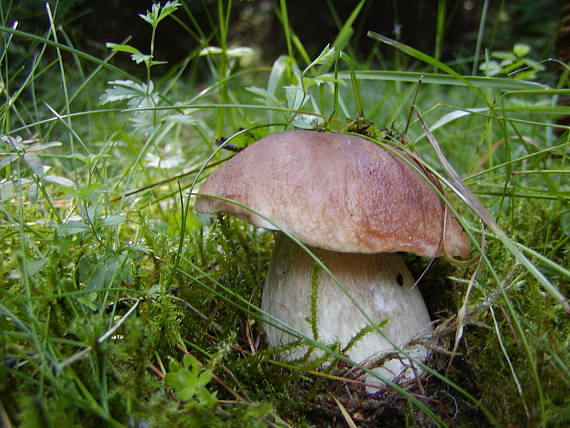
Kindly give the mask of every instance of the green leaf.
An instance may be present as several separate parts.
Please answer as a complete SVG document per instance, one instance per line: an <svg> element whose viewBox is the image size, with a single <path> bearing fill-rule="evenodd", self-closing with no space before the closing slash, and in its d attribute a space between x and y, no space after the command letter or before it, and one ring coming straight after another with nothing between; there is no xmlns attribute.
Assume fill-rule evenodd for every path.
<svg viewBox="0 0 570 428"><path fill-rule="evenodd" d="M197 217L197 216L192 213L188 213L187 217L186 218L186 225L188 229L198 229L202 227L200 221Z"/></svg>
<svg viewBox="0 0 570 428"><path fill-rule="evenodd" d="M11 137L13 136L1 136L0 138L0 142L6 145L11 149L18 151L19 150L24 150L26 145L22 143L22 138L19 136Z"/></svg>
<svg viewBox="0 0 570 428"><path fill-rule="evenodd" d="M165 379L166 384L174 388L179 399L183 401L189 401L196 398L200 405L214 405L217 401L217 397L208 390L205 386L212 380L213 374L211 369L203 370L202 365L192 354L185 354L182 361L182 365L174 360L170 361L170 371L166 374Z"/></svg>
<svg viewBox="0 0 570 428"><path fill-rule="evenodd" d="M141 52L136 48L132 46L125 44L106 43L106 46L114 51L121 52L125 52L133 54L141 54Z"/></svg>
<svg viewBox="0 0 570 428"><path fill-rule="evenodd" d="M69 187L75 187L75 183L71 180L64 177L53 175L46 175L41 178L45 181L60 185L60 186Z"/></svg>
<svg viewBox="0 0 570 428"><path fill-rule="evenodd" d="M211 370L204 370L198 377L196 380L196 388L202 388L210 382L212 378L212 374Z"/></svg>
<svg viewBox="0 0 570 428"><path fill-rule="evenodd" d="M208 390L206 388L202 388L197 390L196 395L200 402L200 404L207 406L212 406L216 404L218 400L217 401L216 393L212 393Z"/></svg>
<svg viewBox="0 0 570 428"><path fill-rule="evenodd" d="M225 50L225 54L230 58L250 58L255 56L255 52L252 48L246 47L236 47ZM200 56L219 55L224 53L223 49L219 47L215 46L209 46L200 50L199 55Z"/></svg>
<svg viewBox="0 0 570 428"><path fill-rule="evenodd" d="M111 254L98 259L87 256L82 258L78 266L81 280L85 283L86 289L91 290L99 290L122 283L128 283L132 282L132 273L130 267L131 260L129 259L127 254L115 255Z"/></svg>
<svg viewBox="0 0 570 428"><path fill-rule="evenodd" d="M159 21L176 11L180 4L178 0L174 0L172 1L167 1L162 7L162 9L159 16Z"/></svg>
<svg viewBox="0 0 570 428"><path fill-rule="evenodd" d="M245 418L253 418L258 419L261 417L266 416L270 414L274 411L273 407L268 403L260 402L262 403L253 404L248 407L245 412Z"/></svg>
<svg viewBox="0 0 570 428"><path fill-rule="evenodd" d="M26 258L18 268L10 272L10 278L14 280L19 280L23 278L25 274L30 277L31 277L38 273L47 262L46 260L30 260ZM25 268L25 272L23 271Z"/></svg>
<svg viewBox="0 0 570 428"><path fill-rule="evenodd" d="M80 153L71 153L73 154L66 155L67 159L75 159L80 161L88 165L91 165L100 160L107 159L111 157L109 154L103 153L91 153L87 155Z"/></svg>
<svg viewBox="0 0 570 428"><path fill-rule="evenodd" d="M164 291L162 286L159 284L153 284L150 289L146 290L146 295L150 298L158 298L162 293Z"/></svg>
<svg viewBox="0 0 570 428"><path fill-rule="evenodd" d="M129 104L129 108L152 106L152 102L148 99L152 99L154 86L152 81L145 83L136 83L130 80L115 80L108 83L114 86L107 88L104 93L100 98L99 102L102 104L126 100Z"/></svg>
<svg viewBox="0 0 570 428"><path fill-rule="evenodd" d="M512 57L514 58L509 58L503 59L500 63L500 68L503 68L511 65L514 63L514 59L516 58ZM480 68L481 70L481 67Z"/></svg>
<svg viewBox="0 0 570 428"><path fill-rule="evenodd" d="M140 17L148 23L154 26L154 19L150 16L148 11L147 14L139 14L139 18Z"/></svg>
<svg viewBox="0 0 570 428"><path fill-rule="evenodd" d="M177 394L180 400L185 401L190 401L194 396L196 392L196 390L194 386L188 386L188 387L181 389L177 391ZM190 384L193 382L187 382Z"/></svg>
<svg viewBox="0 0 570 428"><path fill-rule="evenodd" d="M530 51L530 46L526 44L520 43L516 43L513 48L513 52L516 56L521 57L523 57L527 55Z"/></svg>
<svg viewBox="0 0 570 428"><path fill-rule="evenodd" d="M127 219L124 217L120 215L111 215L109 216L104 218L102 222L102 226L115 226L124 223Z"/></svg>
<svg viewBox="0 0 570 428"><path fill-rule="evenodd" d="M516 56L511 52L507 51L493 51L491 55L492 57L503 60L509 60L513 61L516 60Z"/></svg>
<svg viewBox="0 0 570 428"><path fill-rule="evenodd" d="M142 63L143 62L148 62L150 63L153 57L152 55L144 54L140 53L135 53L131 55L132 60L138 64Z"/></svg>
<svg viewBox="0 0 570 428"><path fill-rule="evenodd" d="M179 369L174 370L176 371L171 371L165 375L165 383L173 388L177 391L181 390L185 388L188 380L186 376L187 372Z"/></svg>
<svg viewBox="0 0 570 428"><path fill-rule="evenodd" d="M227 53L228 57L233 58L241 58L241 59L254 57L255 56L255 52L252 48L248 47L234 47L236 48L231 48L227 50Z"/></svg>
<svg viewBox="0 0 570 428"><path fill-rule="evenodd" d="M23 178L21 179L12 180L8 181L4 181L0 180L0 202L8 200L14 197L17 191L19 191L23 185L31 183L33 181L27 178Z"/></svg>
<svg viewBox="0 0 570 428"><path fill-rule="evenodd" d="M214 55L222 54L223 52L222 48L214 46L208 46L200 50L199 55L199 56L203 56Z"/></svg>
<svg viewBox="0 0 570 428"><path fill-rule="evenodd" d="M57 234L60 236L67 236L84 232L89 231L90 227L86 224L82 222L78 221L68 221L68 222L61 224L58 229Z"/></svg>
<svg viewBox="0 0 570 428"><path fill-rule="evenodd" d="M323 124L325 120L324 118L318 116L306 114L299 114L291 121L291 125L297 128L306 129L313 129Z"/></svg>
<svg viewBox="0 0 570 428"><path fill-rule="evenodd" d="M99 290L104 289L107 282L107 278L109 274L107 270L107 266L105 262L99 262L90 270L90 274L87 281L86 285L86 289L91 290Z"/></svg>
<svg viewBox="0 0 570 428"><path fill-rule="evenodd" d="M267 90L271 95L277 96L277 91L280 86L280 83L285 77L290 76L289 82L298 83L302 81L302 75L294 59L287 56L280 56L274 63L271 70L267 86ZM293 80L294 77L296 81Z"/></svg>
<svg viewBox="0 0 570 428"><path fill-rule="evenodd" d="M39 189L37 183L33 182L29 187L28 192L28 196L29 200L33 203L37 202L38 197L39 193Z"/></svg>
<svg viewBox="0 0 570 428"><path fill-rule="evenodd" d="M268 106L280 106L281 103L275 96L265 89L253 86L250 86L243 88L247 91L257 96L256 101Z"/></svg>
<svg viewBox="0 0 570 428"><path fill-rule="evenodd" d="M45 150L49 148L62 146L62 143L58 141L54 141L50 142L47 142L43 143L35 144L27 148L27 152L35 151L34 152Z"/></svg>
<svg viewBox="0 0 570 428"><path fill-rule="evenodd" d="M292 110L299 110L309 99L309 95L305 93L304 88L300 85L290 85L285 87L285 92L288 104L288 108Z"/></svg>
<svg viewBox="0 0 570 428"><path fill-rule="evenodd" d="M189 125L196 125L198 124L198 120L188 114L172 114L165 117L164 120L167 122L182 124Z"/></svg>
<svg viewBox="0 0 570 428"><path fill-rule="evenodd" d="M103 212L103 207L102 205L98 203L99 204L94 204L89 206L84 213L83 217L87 217L86 221L91 223L95 223L100 217L102 212Z"/></svg>
<svg viewBox="0 0 570 428"><path fill-rule="evenodd" d="M9 155L4 158L0 159L0 169L4 167L18 159L18 155L14 154L10 154L12 155Z"/></svg>
<svg viewBox="0 0 570 428"><path fill-rule="evenodd" d="M312 63L307 66L303 72L304 75L308 70L316 65L323 65L327 67L327 68L333 65L338 55L338 50L334 47L330 48L328 43L323 50L319 55Z"/></svg>
<svg viewBox="0 0 570 428"><path fill-rule="evenodd" d="M500 64L496 61L492 60L489 61L487 61L480 64L479 68L482 72L483 71L486 76L493 76L498 74L502 72L502 68Z"/></svg>
<svg viewBox="0 0 570 428"><path fill-rule="evenodd" d="M200 367L201 365L197 358L195 357L191 354L185 354L183 357L183 366L186 368L192 367L193 368Z"/></svg>
<svg viewBox="0 0 570 428"><path fill-rule="evenodd" d="M141 18L154 27L156 27L159 23L162 20L171 14L176 11L180 4L177 0L172 1L168 1L162 6L158 3L153 3L151 10L144 14L138 14Z"/></svg>
<svg viewBox="0 0 570 428"><path fill-rule="evenodd" d="M44 173L44 166L42 162L38 156L33 153L26 153L22 156L25 162L34 173L41 177Z"/></svg>
<svg viewBox="0 0 570 428"><path fill-rule="evenodd" d="M529 70L525 70L518 72L513 76L515 79L526 80L530 80L536 78L536 71L531 69Z"/></svg>

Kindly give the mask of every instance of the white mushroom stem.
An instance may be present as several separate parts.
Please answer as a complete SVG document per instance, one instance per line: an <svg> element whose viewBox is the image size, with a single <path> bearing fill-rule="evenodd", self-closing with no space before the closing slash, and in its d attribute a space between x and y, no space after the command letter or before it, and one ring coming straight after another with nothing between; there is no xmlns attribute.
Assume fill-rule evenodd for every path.
<svg viewBox="0 0 570 428"><path fill-rule="evenodd" d="M428 312L418 287L414 287L414 280L401 257L393 253L366 254L340 253L314 248L309 248L338 279L347 292L375 324L386 319L388 324L379 332L369 332L347 351L349 358L356 362L368 365L389 353L397 352L395 347L404 347L415 337L431 333L433 329ZM301 248L283 234L277 233L276 242L262 298L262 309L306 336L328 345L338 341L343 348L360 332L371 324L326 272L319 270L314 260ZM379 374L392 380L413 379L413 372L404 373L411 362L403 357L383 362ZM298 339L266 323L265 330L270 347L281 346ZM423 362L430 353L420 345L408 349L409 355ZM301 346L287 351L283 358L291 360L303 357L308 348Z"/></svg>

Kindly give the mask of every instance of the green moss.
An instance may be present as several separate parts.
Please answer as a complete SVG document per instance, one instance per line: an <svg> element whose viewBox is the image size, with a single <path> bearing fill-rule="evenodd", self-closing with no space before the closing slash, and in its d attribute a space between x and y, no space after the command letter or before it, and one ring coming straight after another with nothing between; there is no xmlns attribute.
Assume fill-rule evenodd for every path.
<svg viewBox="0 0 570 428"><path fill-rule="evenodd" d="M318 307L319 285L319 276L321 271L321 267L316 263L314 263L311 275L311 284L310 307L310 313L311 311L310 320L311 328L314 340L318 340L319 336L318 329Z"/></svg>

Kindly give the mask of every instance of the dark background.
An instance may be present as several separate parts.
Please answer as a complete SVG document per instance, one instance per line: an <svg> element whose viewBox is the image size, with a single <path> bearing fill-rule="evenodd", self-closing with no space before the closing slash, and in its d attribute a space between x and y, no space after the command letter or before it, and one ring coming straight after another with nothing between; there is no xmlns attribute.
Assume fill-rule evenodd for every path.
<svg viewBox="0 0 570 428"><path fill-rule="evenodd" d="M109 54L104 42L119 43L132 36L129 43L148 54L151 27L137 16L151 7L152 0L102 0L98 1L76 0L50 0L57 24L64 28L73 45L99 57ZM512 0L508 1L490 1L483 48L497 50L510 50L514 43L521 42L531 45L533 59L544 59L555 55L555 35L559 26L559 19L562 0ZM358 55L364 58L377 43L366 37L366 32L371 30L403 42L430 54L434 54L438 0L411 1L407 0L371 0L366 3L354 26L355 30L351 43ZM275 11L279 9L279 0L234 0L232 9L229 40L234 45L258 47L261 54L260 62L270 64L278 55L287 52L281 25ZM190 34L180 23L168 18L158 26L155 51L157 59L177 63L201 45L219 45L216 32L218 27L217 0L193 0L184 2L185 8L178 9L176 16L192 30L196 28L189 16L189 11L205 32L207 40L200 41L198 36ZM291 26L311 56L318 54L327 43L332 42L338 33L338 22L344 23L358 2L354 0L289 0L287 4ZM484 0L446 0L444 40L442 46L442 60L468 60L472 57ZM5 17L10 7L9 16L19 21L18 29L44 35L49 27L44 0L21 0L13 3L1 1ZM118 66L131 67L128 55L117 55L113 60ZM394 54L394 50L384 46L379 53L389 58Z"/></svg>

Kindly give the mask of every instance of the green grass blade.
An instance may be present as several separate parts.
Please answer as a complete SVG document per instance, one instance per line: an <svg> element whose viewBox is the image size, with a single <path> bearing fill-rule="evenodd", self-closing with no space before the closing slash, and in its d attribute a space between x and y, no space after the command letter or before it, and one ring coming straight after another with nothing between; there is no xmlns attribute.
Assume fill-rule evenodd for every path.
<svg viewBox="0 0 570 428"><path fill-rule="evenodd" d="M463 82L473 90L478 96L480 100L490 107L490 102L484 94L467 79L447 65L436 59L428 55L409 46L397 41L373 32L368 32L368 36L373 39L389 45L403 52L408 55L426 63L448 74L458 80Z"/></svg>
<svg viewBox="0 0 570 428"><path fill-rule="evenodd" d="M473 76L460 76L461 78L444 74L425 72L391 71L366 70L364 71L355 71L356 78L360 80L371 80L418 83L426 84L462 86L480 88L487 88L500 90L519 91L549 91L549 87L541 83L504 78ZM338 78L344 80L350 79L350 73L346 72L338 72ZM326 73L321 77L332 78L334 75Z"/></svg>

